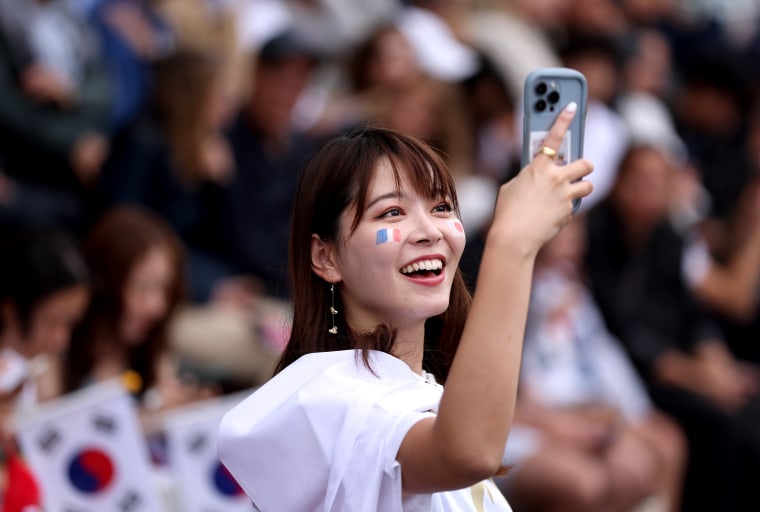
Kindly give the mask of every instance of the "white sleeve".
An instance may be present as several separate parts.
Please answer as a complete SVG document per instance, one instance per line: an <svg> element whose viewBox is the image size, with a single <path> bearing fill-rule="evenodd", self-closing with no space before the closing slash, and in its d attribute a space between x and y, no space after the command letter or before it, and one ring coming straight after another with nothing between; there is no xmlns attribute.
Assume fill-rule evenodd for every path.
<svg viewBox="0 0 760 512"><path fill-rule="evenodd" d="M688 239L683 251L682 260L682 276L689 287L693 288L699 285L705 278L709 272L712 265L711 257L707 245L701 237L693 236Z"/></svg>
<svg viewBox="0 0 760 512"><path fill-rule="evenodd" d="M337 489L330 511L350 512L360 510L425 510L430 508L431 494L408 495L404 496L402 490L402 468L396 458L403 439L414 424L424 418L431 417L433 413L408 413L402 416L395 416L380 407L375 407L366 418L365 426L351 446L346 443L341 443L340 450L350 450L350 456L341 475L331 473L331 478L338 478Z"/></svg>
<svg viewBox="0 0 760 512"><path fill-rule="evenodd" d="M266 386L264 399L255 395L227 414L221 423L218 443L220 459L259 509L263 512L298 512L306 510L338 512L351 512L359 510L406 510L407 497L402 497L401 470L396 457L403 438L414 423L433 414L427 410L440 399L440 391L432 391L432 386L384 386L352 379L347 385L339 380L344 375L327 372L307 385L280 400L271 400L272 386ZM430 494L407 498L418 504L430 499Z"/></svg>

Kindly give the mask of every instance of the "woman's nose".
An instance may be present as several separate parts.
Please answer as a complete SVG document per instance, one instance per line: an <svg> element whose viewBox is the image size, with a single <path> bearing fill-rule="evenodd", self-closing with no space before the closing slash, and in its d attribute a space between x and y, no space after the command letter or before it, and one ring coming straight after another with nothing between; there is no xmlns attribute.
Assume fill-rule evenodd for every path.
<svg viewBox="0 0 760 512"><path fill-rule="evenodd" d="M440 227L433 217L426 214L422 214L417 216L414 230L411 239L416 243L431 243L436 242L442 239L443 235Z"/></svg>

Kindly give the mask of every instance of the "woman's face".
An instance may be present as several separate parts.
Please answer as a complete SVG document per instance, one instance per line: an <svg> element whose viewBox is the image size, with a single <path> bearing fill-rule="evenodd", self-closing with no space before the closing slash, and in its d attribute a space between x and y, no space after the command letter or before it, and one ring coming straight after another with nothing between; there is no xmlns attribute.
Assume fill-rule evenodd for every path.
<svg viewBox="0 0 760 512"><path fill-rule="evenodd" d="M167 313L169 305L169 295L170 289L174 284L175 276L169 251L162 247L153 247L137 263L128 276L123 295L123 312L120 325L120 331L121 339L129 344L136 345L142 342L150 331Z"/></svg>
<svg viewBox="0 0 760 512"><path fill-rule="evenodd" d="M355 329L370 330L380 323L388 323L400 329L418 326L428 318L442 313L447 309L451 287L465 243L464 231L448 197L430 199L418 196L403 175L399 194L390 161L384 158L377 164L374 178L368 189L365 211L361 212L357 228L349 237L338 243L336 268L339 274L332 277L341 282L340 291L348 323ZM343 237L348 233L356 212L352 206L342 213L340 233Z"/></svg>
<svg viewBox="0 0 760 512"><path fill-rule="evenodd" d="M569 265L574 268L578 268L582 265L586 245L585 226L582 218L576 217L554 236L542 249L540 254L540 258L543 265L552 266L564 266Z"/></svg>
<svg viewBox="0 0 760 512"><path fill-rule="evenodd" d="M58 354L66 350L69 344L71 332L83 315L89 300L89 291L85 285L77 285L53 293L38 304L32 311L28 328L22 345L26 357L33 357L40 354Z"/></svg>
<svg viewBox="0 0 760 512"><path fill-rule="evenodd" d="M628 164L629 168L625 170L616 185L613 194L618 209L626 221L640 229L649 229L658 223L667 215L671 197L674 171L669 162L655 150L642 150L629 160Z"/></svg>
<svg viewBox="0 0 760 512"><path fill-rule="evenodd" d="M393 89L402 88L412 85L419 79L420 73L418 65L410 44L402 33L397 31L387 31L379 37L376 43L376 52L369 70L371 83L375 86L386 87Z"/></svg>

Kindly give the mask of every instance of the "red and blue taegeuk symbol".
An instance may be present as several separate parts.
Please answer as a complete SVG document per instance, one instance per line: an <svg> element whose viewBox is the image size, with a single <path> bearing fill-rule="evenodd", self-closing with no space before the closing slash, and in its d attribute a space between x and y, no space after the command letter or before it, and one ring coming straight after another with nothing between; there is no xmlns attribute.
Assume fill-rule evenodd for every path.
<svg viewBox="0 0 760 512"><path fill-rule="evenodd" d="M216 462L213 469L213 479L215 487L223 496L234 497L242 496L244 493L242 489L232 476L224 465L219 462Z"/></svg>
<svg viewBox="0 0 760 512"><path fill-rule="evenodd" d="M108 454L98 448L90 447L85 447L76 452L68 465L68 476L72 486L83 493L94 494L102 492L107 489L114 479L115 474L114 465Z"/></svg>

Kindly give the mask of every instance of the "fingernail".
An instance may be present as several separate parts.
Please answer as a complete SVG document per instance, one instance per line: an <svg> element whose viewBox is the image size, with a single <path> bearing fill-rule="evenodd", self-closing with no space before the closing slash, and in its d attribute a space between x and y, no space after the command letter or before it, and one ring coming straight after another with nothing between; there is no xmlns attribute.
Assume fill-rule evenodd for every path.
<svg viewBox="0 0 760 512"><path fill-rule="evenodd" d="M570 102L566 107L566 111L570 113L574 113L577 109L578 106L576 102Z"/></svg>

